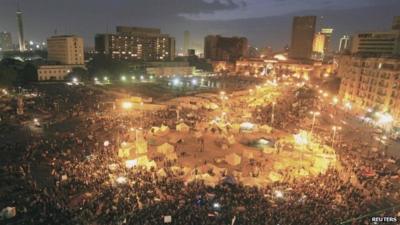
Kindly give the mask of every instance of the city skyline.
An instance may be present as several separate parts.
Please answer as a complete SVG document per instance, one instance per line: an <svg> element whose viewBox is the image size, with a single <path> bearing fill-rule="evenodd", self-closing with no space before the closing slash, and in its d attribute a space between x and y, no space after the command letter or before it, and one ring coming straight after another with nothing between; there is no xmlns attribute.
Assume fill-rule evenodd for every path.
<svg viewBox="0 0 400 225"><path fill-rule="evenodd" d="M26 40L44 40L57 30L59 34L74 34L82 36L89 47L94 47L94 34L99 33L111 32L116 25L155 27L160 28L177 39L177 51L183 48L183 32L187 29L190 33L194 48L202 50L204 37L209 34L220 34L224 36L247 36L250 44L257 47L271 46L275 49L281 49L290 42L289 38L291 30L292 17L298 15L318 15L317 30L323 26L329 26L335 29L332 39L332 48L336 50L341 36L358 32L381 30L386 30L396 14L396 6L400 6L400 2L391 0L382 2L370 0L365 1L355 0L350 3L346 1L313 1L298 3L291 0L281 1L207 1L196 0L186 1L175 0L168 4L159 5L157 0L136 2L122 1L117 4L106 1L96 1L96 5L91 1L80 2L60 0L42 5L38 2L20 1L21 9L24 14L25 32ZM13 35L13 42L16 43L17 29L15 14L17 7L16 2L12 0L4 0L0 9L0 29L10 31ZM156 18L150 11L158 11ZM70 17L70 11L74 11L74 16ZM116 17L114 12L119 12ZM265 8L264 11L257 8Z"/></svg>

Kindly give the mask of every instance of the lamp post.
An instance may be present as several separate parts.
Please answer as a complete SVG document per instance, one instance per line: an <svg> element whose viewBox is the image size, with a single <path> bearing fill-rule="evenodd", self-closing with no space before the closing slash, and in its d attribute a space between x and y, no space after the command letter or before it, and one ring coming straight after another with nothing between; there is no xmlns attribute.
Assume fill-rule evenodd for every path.
<svg viewBox="0 0 400 225"><path fill-rule="evenodd" d="M276 102L273 102L272 105L272 109L271 120L271 124L272 126L274 122L274 118L275 108Z"/></svg>
<svg viewBox="0 0 400 225"><path fill-rule="evenodd" d="M313 132L316 120L316 116L319 116L320 114L320 112L316 111L317 112L311 111L310 114L313 115L312 125L311 127L310 134L314 133Z"/></svg>
<svg viewBox="0 0 400 225"><path fill-rule="evenodd" d="M339 126L333 126L332 128L333 132L332 143L332 147L331 145L332 149L334 146L336 134L336 132L341 130L343 128Z"/></svg>

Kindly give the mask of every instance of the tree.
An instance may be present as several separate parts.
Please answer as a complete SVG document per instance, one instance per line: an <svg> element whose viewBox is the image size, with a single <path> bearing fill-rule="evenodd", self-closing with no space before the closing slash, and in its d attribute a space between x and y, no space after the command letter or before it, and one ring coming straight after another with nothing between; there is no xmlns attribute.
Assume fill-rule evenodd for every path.
<svg viewBox="0 0 400 225"><path fill-rule="evenodd" d="M8 87L12 86L16 83L17 79L17 72L14 68L3 66L5 65L0 65L0 86L3 87Z"/></svg>
<svg viewBox="0 0 400 225"><path fill-rule="evenodd" d="M23 68L23 69L18 71L17 80L18 82L23 84L31 82L36 82L38 78L37 69L33 64L29 63L27 63Z"/></svg>

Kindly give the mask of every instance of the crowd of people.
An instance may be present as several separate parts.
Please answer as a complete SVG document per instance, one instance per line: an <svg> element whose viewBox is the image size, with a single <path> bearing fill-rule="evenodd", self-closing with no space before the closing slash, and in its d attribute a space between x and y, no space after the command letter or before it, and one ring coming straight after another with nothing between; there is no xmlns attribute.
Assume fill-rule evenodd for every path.
<svg viewBox="0 0 400 225"><path fill-rule="evenodd" d="M398 175L398 171L391 170L385 161L390 161L398 170L400 163L399 159L391 158L376 153L365 157L356 146L338 148L339 159L344 169L331 168L324 174L314 177L304 178L295 182L276 182L261 188L246 186L228 176L216 186L209 186L200 180L186 182L179 178L180 171L173 170L167 165L164 169L166 174L160 175L156 169L134 168L127 168L117 155L117 150L121 142L129 138L129 129L133 127L146 129L163 124L174 128L178 119L176 108L152 112L144 112L134 115L114 113L103 104L113 99L101 92L78 86L72 87L55 88L50 90L35 90L39 96L34 98L35 104L31 106L27 105L25 110L50 115L45 119L49 121L42 133L27 132L27 141L22 144L9 143L2 146L3 153L14 152L13 158L2 161L0 185L6 187L0 196L0 208L13 205L17 210L17 216L8 220L8 224L161 224L165 223L202 225L211 224L290 224L325 225L340 224L346 220L350 224L369 224L370 217L355 219L379 208L393 206L384 204L389 198L394 205L400 201L399 194L391 177ZM208 120L206 110L201 110L192 115L191 111L183 109L179 113L181 119L192 126L196 123ZM260 109L262 120L269 121L271 110L266 107ZM368 177L364 176L365 168L373 168L376 174ZM383 213L382 215L396 215L396 208ZM276 117L277 124L281 125L285 119ZM1 127L8 126L3 119ZM342 176L343 170L350 176ZM357 183L352 179L356 176Z"/></svg>

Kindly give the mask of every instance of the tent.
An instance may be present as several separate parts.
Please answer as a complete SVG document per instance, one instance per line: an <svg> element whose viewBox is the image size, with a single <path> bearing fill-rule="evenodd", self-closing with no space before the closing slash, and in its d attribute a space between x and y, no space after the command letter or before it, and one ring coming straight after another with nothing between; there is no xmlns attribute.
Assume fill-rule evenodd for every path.
<svg viewBox="0 0 400 225"><path fill-rule="evenodd" d="M157 171L157 175L162 177L166 177L167 175L164 169L162 167L161 169Z"/></svg>
<svg viewBox="0 0 400 225"><path fill-rule="evenodd" d="M235 133L236 134L240 132L240 124L235 123L233 124L232 124L230 129L232 133Z"/></svg>
<svg viewBox="0 0 400 225"><path fill-rule="evenodd" d="M190 128L187 124L183 123L178 123L180 124L176 125L176 130L181 132L185 132L185 133L190 131Z"/></svg>
<svg viewBox="0 0 400 225"><path fill-rule="evenodd" d="M249 122L245 122L241 124L240 125L240 130L245 131L253 131L256 127L256 125Z"/></svg>
<svg viewBox="0 0 400 225"><path fill-rule="evenodd" d="M263 125L261 126L260 126L259 130L262 132L269 134L272 132L272 127L271 127L267 125Z"/></svg>
<svg viewBox="0 0 400 225"><path fill-rule="evenodd" d="M168 143L164 143L164 144L158 146L157 148L157 152L163 154L167 154L171 152L174 152L174 146Z"/></svg>
<svg viewBox="0 0 400 225"><path fill-rule="evenodd" d="M168 126L162 125L160 126L162 127L157 128L159 127L153 127L152 129L154 128L153 134L157 136L164 136L169 133L170 130Z"/></svg>
<svg viewBox="0 0 400 225"><path fill-rule="evenodd" d="M230 154L225 156L225 161L229 164L233 166L236 166L240 164L241 162L241 157L238 155L234 153L232 153Z"/></svg>
<svg viewBox="0 0 400 225"><path fill-rule="evenodd" d="M177 159L177 155L174 149L174 146L168 143L165 143L157 147L157 152L164 155L166 159L171 160L175 160Z"/></svg>
<svg viewBox="0 0 400 225"><path fill-rule="evenodd" d="M273 182L279 181L283 180L283 176L281 174L274 172L270 172L268 176L269 179Z"/></svg>
<svg viewBox="0 0 400 225"><path fill-rule="evenodd" d="M156 168L157 167L156 163L152 160L149 160L147 156L145 155L137 158L136 157L137 163L138 166L142 166L147 168L150 169L152 167Z"/></svg>
<svg viewBox="0 0 400 225"><path fill-rule="evenodd" d="M147 153L148 145L147 146L147 141L143 139L138 139L140 140L136 140L135 145L136 143L136 154L142 154Z"/></svg>

